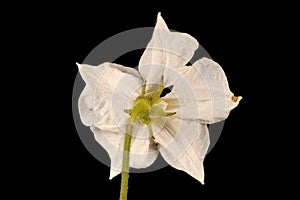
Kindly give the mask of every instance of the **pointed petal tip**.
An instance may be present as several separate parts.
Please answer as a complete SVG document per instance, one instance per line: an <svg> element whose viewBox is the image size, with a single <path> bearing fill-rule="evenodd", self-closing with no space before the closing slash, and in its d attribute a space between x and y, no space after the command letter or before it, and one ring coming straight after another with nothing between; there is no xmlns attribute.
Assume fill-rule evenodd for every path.
<svg viewBox="0 0 300 200"><path fill-rule="evenodd" d="M161 12L158 12L157 17L157 22L159 22L164 21L161 15Z"/></svg>
<svg viewBox="0 0 300 200"><path fill-rule="evenodd" d="M242 100L243 97L242 96L238 96L238 102Z"/></svg>
<svg viewBox="0 0 300 200"><path fill-rule="evenodd" d="M231 98L234 103L239 103L239 102L242 98L242 96L232 96Z"/></svg>
<svg viewBox="0 0 300 200"><path fill-rule="evenodd" d="M241 101L243 97L241 96L237 96L237 100L236 103L239 103Z"/></svg>
<svg viewBox="0 0 300 200"><path fill-rule="evenodd" d="M78 63L77 61L76 64L80 73L81 73L81 72L83 69L83 65Z"/></svg>
<svg viewBox="0 0 300 200"><path fill-rule="evenodd" d="M165 29L169 30L168 29L168 28L166 23L162 17L161 14L161 12L158 12L157 17L156 28Z"/></svg>
<svg viewBox="0 0 300 200"><path fill-rule="evenodd" d="M242 97L243 96L232 96L231 100L232 102L230 106L229 107L229 113L230 111L231 110L237 107L238 106L240 101L241 101Z"/></svg>
<svg viewBox="0 0 300 200"><path fill-rule="evenodd" d="M118 171L120 170L112 169L111 167L110 173L109 180L111 180L122 172Z"/></svg>
<svg viewBox="0 0 300 200"><path fill-rule="evenodd" d="M199 174L195 176L192 175L192 177L193 177L197 180L203 185L205 184L204 181L204 175L200 174L202 175ZM204 172L203 171L203 173L204 173Z"/></svg>

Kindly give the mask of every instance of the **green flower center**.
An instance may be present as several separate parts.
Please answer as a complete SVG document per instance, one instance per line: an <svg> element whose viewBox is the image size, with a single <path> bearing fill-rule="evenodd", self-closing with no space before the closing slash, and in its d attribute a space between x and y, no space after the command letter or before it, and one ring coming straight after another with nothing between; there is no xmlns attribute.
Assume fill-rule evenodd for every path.
<svg viewBox="0 0 300 200"><path fill-rule="evenodd" d="M171 112L166 112L164 111L162 106L158 104L160 101L160 96L162 93L164 88L163 81L164 80L162 80L157 91L151 91L153 92L146 93L146 82L143 84L141 94L134 102L134 104L133 108L128 110L123 110L130 115L130 121L133 122L138 118L140 119L138 120L144 124L149 125L151 124L151 117L155 117L170 116L175 114L174 112L170 113Z"/></svg>

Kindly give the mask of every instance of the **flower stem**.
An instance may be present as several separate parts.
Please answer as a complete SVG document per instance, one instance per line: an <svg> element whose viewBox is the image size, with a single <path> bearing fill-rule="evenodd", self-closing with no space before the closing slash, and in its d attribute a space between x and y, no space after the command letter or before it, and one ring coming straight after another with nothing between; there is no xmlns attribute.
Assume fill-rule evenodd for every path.
<svg viewBox="0 0 300 200"><path fill-rule="evenodd" d="M153 132L152 127L150 122L149 124L147 124L148 129L150 137L154 137L153 134Z"/></svg>
<svg viewBox="0 0 300 200"><path fill-rule="evenodd" d="M124 148L123 157L122 171L121 178L121 187L120 196L120 200L127 200L128 187L129 171L129 155L130 151L131 137L132 133L133 123L135 120L131 116L130 121L127 126L125 138Z"/></svg>

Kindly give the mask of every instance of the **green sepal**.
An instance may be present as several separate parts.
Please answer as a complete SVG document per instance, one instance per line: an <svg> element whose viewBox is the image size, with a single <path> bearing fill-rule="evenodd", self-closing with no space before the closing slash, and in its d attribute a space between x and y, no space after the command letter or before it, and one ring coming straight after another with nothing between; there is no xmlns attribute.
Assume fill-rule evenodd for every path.
<svg viewBox="0 0 300 200"><path fill-rule="evenodd" d="M150 114L149 112L150 117L155 118L155 117L170 116L176 114L176 112L165 112L162 107L161 105L154 105L151 107Z"/></svg>

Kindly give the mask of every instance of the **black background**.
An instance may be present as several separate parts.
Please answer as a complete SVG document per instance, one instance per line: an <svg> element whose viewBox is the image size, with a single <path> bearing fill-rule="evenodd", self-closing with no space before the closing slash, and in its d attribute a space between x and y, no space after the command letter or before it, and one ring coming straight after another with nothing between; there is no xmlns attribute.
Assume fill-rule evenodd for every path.
<svg viewBox="0 0 300 200"><path fill-rule="evenodd" d="M72 116L72 91L75 78L78 72L76 62L81 63L92 49L108 37L129 29L141 27L151 27L155 25L157 13L161 12L170 29L188 33L197 39L215 61L222 66L228 78L231 90L236 94L244 97L239 106L232 111L226 122L221 136L217 144L205 159L205 186L201 184L185 173L168 167L154 172L130 175L128 199L200 199L212 199L216 197L242 199L246 197L255 198L262 196L273 196L275 188L280 187L280 180L283 176L277 168L280 163L278 146L273 143L274 133L267 128L271 125L264 119L272 117L273 110L266 100L271 97L274 86L272 82L268 81L269 72L274 69L269 63L271 58L277 55L268 55L274 44L274 40L270 38L274 26L278 25L277 10L271 5L266 6L254 3L236 4L203 3L196 4L192 1L170 2L154 0L156 1L140 1L132 3L112 1L97 5L74 3L69 5L45 4L21 14L9 24L17 30L15 40L20 42L17 50L19 57L18 61L10 60L11 63L19 64L25 62L30 64L23 71L33 76L17 84L29 84L30 88L23 97L26 113L34 112L33 117L22 116L22 133L16 142L24 145L25 138L30 140L10 160L18 162L12 166L16 171L12 173L7 185L18 188L24 196L37 197L99 199L119 199L120 176L109 181L109 168L98 161L87 151L77 135ZM120 64L135 67L142 52L138 52L134 54L126 55L116 61ZM11 196L17 195L12 191Z"/></svg>

